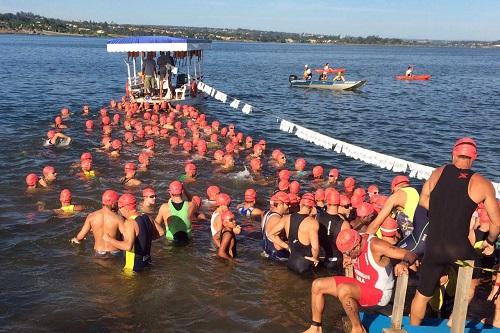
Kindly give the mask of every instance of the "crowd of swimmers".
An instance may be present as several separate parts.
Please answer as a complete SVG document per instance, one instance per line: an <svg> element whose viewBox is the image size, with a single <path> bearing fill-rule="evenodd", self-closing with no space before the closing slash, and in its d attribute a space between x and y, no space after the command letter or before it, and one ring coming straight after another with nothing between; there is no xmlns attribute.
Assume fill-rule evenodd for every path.
<svg viewBox="0 0 500 333"><path fill-rule="evenodd" d="M210 121L193 106L129 101L123 96L121 101L111 100L109 107L100 108L98 119L85 121L85 131L99 131L102 135L100 154L119 160L124 145L135 145L141 148L136 162L124 162L120 182L124 189L142 189L142 202L130 193L119 194L115 189L108 189L101 196L101 208L88 214L81 229L70 241L78 245L92 232L95 255L103 258L124 257L124 270L139 272L150 266L152 240L159 237L185 244L193 237L192 223L210 223L211 241L217 249L217 256L231 261L237 254L237 239L242 236L237 217L250 219L259 224L262 232L262 254L269 260L281 262L296 274L307 274L324 267L330 276L314 279L311 289L311 325L306 332L321 332L325 296L330 295L338 298L350 320L352 332L365 332L358 315L358 307L385 306L390 302L394 285L394 277L412 271L419 279L417 291L411 306L411 324L418 325L422 322L429 302L435 311L444 311L445 288L456 275L456 260L474 259L477 267L492 268L498 260L496 243L500 227L500 211L491 182L470 169L477 156L477 144L470 137L457 140L452 151L452 163L436 169L419 193L406 175L397 175L392 179L390 195L384 196L376 183L365 188L353 177L342 177L336 168L325 170L320 164L309 168L304 157L288 163L286 154L280 149L269 150L264 139L257 140L237 130L234 124L224 126L217 120ZM245 190L243 202L234 205L229 193L222 193L218 185L210 185L204 193L190 194L189 184L197 181L199 160L211 161L216 172L227 173L234 171L237 164L249 169L250 181L269 188L269 193L259 193L260 198L269 198L266 205L257 208L257 192L251 187ZM186 156L185 174L168 185L170 199L158 206L156 190L141 181L139 172L153 167L158 142L166 144L167 150L181 152ZM71 118L71 111L64 107L56 117L45 139L45 145L52 147L72 140L64 133ZM33 173L26 176L27 190L36 194L37 188L51 186L58 178L53 166L45 166L41 177ZM92 152L86 151L75 164L82 179L91 179L99 176L99 171L94 169ZM70 189L63 189L60 194L60 207L54 211L58 214L73 214L87 208L74 203ZM500 303L497 299L500 283L500 273L487 282L493 288L487 300L495 301L496 311L491 321L500 328ZM469 300L471 300L484 272L478 269L474 271ZM353 267L354 277L343 276L347 267ZM273 176L263 175L263 165L272 170ZM85 117L90 114L90 108L85 104L82 112Z"/></svg>

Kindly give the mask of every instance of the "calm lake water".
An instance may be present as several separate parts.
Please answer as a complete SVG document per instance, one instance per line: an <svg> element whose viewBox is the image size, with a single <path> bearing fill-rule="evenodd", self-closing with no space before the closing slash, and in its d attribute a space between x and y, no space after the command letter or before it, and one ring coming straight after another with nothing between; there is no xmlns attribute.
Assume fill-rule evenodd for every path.
<svg viewBox="0 0 500 333"><path fill-rule="evenodd" d="M135 332L147 331L178 332L297 332L306 327L310 317L310 278L299 278L280 265L271 263L261 257L259 222L241 221L243 231L239 238L239 258L233 265L217 260L210 242L208 221L196 224L192 243L185 247L174 247L162 240L153 243L154 268L133 278L122 275L122 262L97 260L92 255L92 240L77 248L68 242L80 229L86 213L67 218L56 217L49 209L56 208L60 189L71 188L75 202L99 209L101 193L108 188L123 189L119 182L123 163L134 159L140 147L127 147L119 161L111 161L102 153L94 152L95 167L104 177L86 183L75 177L76 170L71 168L83 151L97 148L100 143L99 132L84 133L84 118L79 114L83 103L90 103L93 119L101 106L123 94L126 71L121 54L107 54L104 39L86 38L0 35L0 44L4 60L0 84L4 97L0 102L1 173L0 178L0 267L0 330L10 331ZM355 176L364 186L374 181L387 193L394 174L315 146L280 131L274 115L342 140L384 153L435 167L449 161L452 144L456 138L467 135L477 139L480 153L474 168L496 182L500 181L499 107L500 103L500 49L464 49L221 43L214 43L205 60L205 82L258 108L250 117L210 98L201 108L211 121L216 118L224 123L233 122L240 129L256 138L267 138L270 148L281 147L289 157L290 168L296 157L306 157L309 166L320 162L325 168L339 167L342 177ZM325 62L348 69L348 80L366 79L369 83L358 92L338 93L288 88L288 74L301 72L304 63L316 67ZM160 203L166 200L168 183L182 173L185 156L168 154L165 142L159 142L151 170L140 175L143 182L157 188ZM239 202L250 183L244 177L235 175L215 175L209 162L200 162L198 181L189 187L193 193L204 197L207 185L217 184ZM66 132L75 139L69 148L53 150L42 147L42 140L54 116L65 105L74 111ZM42 170L46 164L54 165L60 177L54 187L32 195L25 194L24 175ZM342 310L336 301L328 300L324 322L330 333L339 331ZM416 72L433 74L430 82L401 82L393 79L411 63L416 65ZM257 187L260 207L264 207L272 188Z"/></svg>

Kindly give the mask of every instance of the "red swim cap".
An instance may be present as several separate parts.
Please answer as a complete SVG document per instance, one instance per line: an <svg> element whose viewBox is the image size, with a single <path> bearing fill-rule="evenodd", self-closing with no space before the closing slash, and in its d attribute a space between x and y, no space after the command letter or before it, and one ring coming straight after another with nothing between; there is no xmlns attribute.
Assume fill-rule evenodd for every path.
<svg viewBox="0 0 500 333"><path fill-rule="evenodd" d="M250 166L252 170L256 171L260 169L262 165L262 163L260 159L258 158L252 158L250 162Z"/></svg>
<svg viewBox="0 0 500 333"><path fill-rule="evenodd" d="M218 186L212 185L208 187L206 192L209 199L210 200L215 200L216 196L220 193L220 189Z"/></svg>
<svg viewBox="0 0 500 333"><path fill-rule="evenodd" d="M294 193L291 192L287 195L289 195L290 204L297 204L299 201L299 197Z"/></svg>
<svg viewBox="0 0 500 333"><path fill-rule="evenodd" d="M123 208L125 207L130 210L135 210L136 208L136 200L135 196L129 193L126 193L119 197L118 204L119 208Z"/></svg>
<svg viewBox="0 0 500 333"><path fill-rule="evenodd" d="M308 192L304 194L303 194L300 201L300 204L303 205L311 207L314 207L315 205L314 195Z"/></svg>
<svg viewBox="0 0 500 333"><path fill-rule="evenodd" d="M233 153L235 148L234 144L230 143L229 142L226 146L226 152L229 153Z"/></svg>
<svg viewBox="0 0 500 333"><path fill-rule="evenodd" d="M475 141L471 138L467 137L465 137L456 141L452 152L453 156L465 156L470 158L474 161L477 157L477 145Z"/></svg>
<svg viewBox="0 0 500 333"><path fill-rule="evenodd" d="M92 129L94 125L93 121L91 120L86 120L85 125L87 129Z"/></svg>
<svg viewBox="0 0 500 333"><path fill-rule="evenodd" d="M397 221L392 218L388 216L383 222L380 227L381 235L387 237L391 237L397 234L397 230L399 229Z"/></svg>
<svg viewBox="0 0 500 333"><path fill-rule="evenodd" d="M172 181L169 185L169 191L171 195L176 195L174 196L181 195L183 190L183 186L182 183L176 180L177 181Z"/></svg>
<svg viewBox="0 0 500 333"><path fill-rule="evenodd" d="M121 141L118 139L114 139L112 142L112 148L116 150L116 149L120 149L122 146Z"/></svg>
<svg viewBox="0 0 500 333"><path fill-rule="evenodd" d="M304 169L306 165L306 160L303 158L298 158L295 162L295 168L299 170L304 170Z"/></svg>
<svg viewBox="0 0 500 333"><path fill-rule="evenodd" d="M280 171L279 171L278 175L280 180L284 180L288 181L289 180L291 175L290 176L290 171L286 170L288 169L284 169Z"/></svg>
<svg viewBox="0 0 500 333"><path fill-rule="evenodd" d="M391 192L394 192L396 186L403 184L410 185L410 181L408 177L404 175L398 175L393 178L391 185Z"/></svg>
<svg viewBox="0 0 500 333"><path fill-rule="evenodd" d="M290 193L298 194L298 193L300 190L300 186L299 182L295 181L292 181L289 185L289 189Z"/></svg>
<svg viewBox="0 0 500 333"><path fill-rule="evenodd" d="M54 167L50 166L45 166L42 171L42 173L45 177L46 176L50 174L55 173L55 171Z"/></svg>
<svg viewBox="0 0 500 333"><path fill-rule="evenodd" d="M47 137L50 139L52 139L55 135L55 131L53 130L49 130L47 133Z"/></svg>
<svg viewBox="0 0 500 333"><path fill-rule="evenodd" d="M36 174L32 173L26 176L26 184L29 186L35 186L37 183L39 179L39 178Z"/></svg>
<svg viewBox="0 0 500 333"><path fill-rule="evenodd" d="M110 118L108 116L104 116L103 118L102 116L102 125L109 125L110 123Z"/></svg>
<svg viewBox="0 0 500 333"><path fill-rule="evenodd" d="M353 193L353 196L358 196L362 198L363 200L363 202L366 196L366 192L363 187L359 187L355 189Z"/></svg>
<svg viewBox="0 0 500 333"><path fill-rule="evenodd" d="M354 189L356 182L354 178L352 177L347 177L344 181L344 189L352 191Z"/></svg>
<svg viewBox="0 0 500 333"><path fill-rule="evenodd" d="M120 116L119 114L115 114L113 117L113 121L116 123L118 123L120 120Z"/></svg>
<svg viewBox="0 0 500 333"><path fill-rule="evenodd" d="M342 206L346 206L351 204L351 201L348 196L344 195L340 195L340 200L339 205Z"/></svg>
<svg viewBox="0 0 500 333"><path fill-rule="evenodd" d="M183 148L186 152L190 152L192 149L192 143L189 141L187 141L183 143Z"/></svg>
<svg viewBox="0 0 500 333"><path fill-rule="evenodd" d="M131 162L127 162L129 163L126 163L124 168L125 172L129 170L135 171L136 170L136 166L135 163Z"/></svg>
<svg viewBox="0 0 500 333"><path fill-rule="evenodd" d="M229 209L225 211L221 214L221 220L222 222L231 221L229 220L234 219L234 215Z"/></svg>
<svg viewBox="0 0 500 333"><path fill-rule="evenodd" d="M189 163L185 165L185 171L186 173L191 172L195 172L196 170L196 165L192 163Z"/></svg>
<svg viewBox="0 0 500 333"><path fill-rule="evenodd" d="M325 199L327 204L330 205L339 205L340 203L340 195L338 191L332 188L328 188L325 192Z"/></svg>
<svg viewBox="0 0 500 333"><path fill-rule="evenodd" d="M116 191L112 190L107 190L103 193L102 198L102 204L105 205L109 206L113 206L117 203L119 196L119 195Z"/></svg>
<svg viewBox="0 0 500 333"><path fill-rule="evenodd" d="M279 203L279 202L283 203L288 204L290 203L290 199L287 193L282 191L278 191L271 197L270 201L275 203Z"/></svg>
<svg viewBox="0 0 500 333"><path fill-rule="evenodd" d="M219 206L229 206L231 202L231 199L229 195L225 193L219 193L216 198L216 205Z"/></svg>
<svg viewBox="0 0 500 333"><path fill-rule="evenodd" d="M245 201L254 201L256 198L256 194L257 194L255 190L251 188L250 188L246 190L244 195Z"/></svg>
<svg viewBox="0 0 500 333"><path fill-rule="evenodd" d="M133 140L133 136L132 132L128 131L124 133L124 137L126 141Z"/></svg>
<svg viewBox="0 0 500 333"><path fill-rule="evenodd" d="M319 165L318 165L314 167L312 171L314 179L315 178L319 178L323 176L323 171L324 173L323 167Z"/></svg>
<svg viewBox="0 0 500 333"><path fill-rule="evenodd" d="M216 150L214 153L214 159L218 160L223 158L224 155L224 151L220 150Z"/></svg>
<svg viewBox="0 0 500 333"><path fill-rule="evenodd" d="M347 253L351 251L361 242L361 238L360 234L356 231L352 229L345 229L340 231L338 235L335 243L338 250L343 253Z"/></svg>
<svg viewBox="0 0 500 333"><path fill-rule="evenodd" d="M338 178L339 177L339 173L338 169L334 168L332 168L329 172L329 176L333 176Z"/></svg>
<svg viewBox="0 0 500 333"><path fill-rule="evenodd" d="M214 134L211 134L210 137L210 142L213 142L214 143L218 141L218 136L215 132Z"/></svg>
<svg viewBox="0 0 500 333"><path fill-rule="evenodd" d="M368 193L371 194L377 194L379 193L379 189L377 185L373 184L368 187Z"/></svg>
<svg viewBox="0 0 500 333"><path fill-rule="evenodd" d="M174 147L178 145L179 139L176 137L170 137L169 142L171 146L175 146Z"/></svg>
<svg viewBox="0 0 500 333"><path fill-rule="evenodd" d="M351 199L351 204L354 208L358 208L364 201L362 197L358 196L352 196Z"/></svg>
<svg viewBox="0 0 500 333"><path fill-rule="evenodd" d="M70 203L72 198L72 194L70 190L68 189L63 189L60 193L60 201L64 203Z"/></svg>
<svg viewBox="0 0 500 333"><path fill-rule="evenodd" d="M143 197L147 197L155 195L155 193L154 189L150 187L146 187L145 189L144 187L142 194L143 192Z"/></svg>
<svg viewBox="0 0 500 333"><path fill-rule="evenodd" d="M55 117L55 124L61 124L62 122L62 118L60 116L56 116L58 117Z"/></svg>
<svg viewBox="0 0 500 333"><path fill-rule="evenodd" d="M176 104L175 109L176 111L180 111L181 109L181 105L180 104Z"/></svg>
<svg viewBox="0 0 500 333"><path fill-rule="evenodd" d="M325 191L323 189L319 188L314 192L314 195L315 201L324 201L325 199Z"/></svg>
<svg viewBox="0 0 500 333"><path fill-rule="evenodd" d="M198 196L195 195L192 197L192 201L196 207L200 207L201 205L201 198Z"/></svg>
<svg viewBox="0 0 500 333"><path fill-rule="evenodd" d="M289 189L289 184L288 180L282 180L280 181L279 181L278 185L278 189L281 191L285 191Z"/></svg>
<svg viewBox="0 0 500 333"><path fill-rule="evenodd" d="M365 202L363 202L357 207L356 212L358 217L365 217L370 215L374 213L374 209L372 204Z"/></svg>
<svg viewBox="0 0 500 333"><path fill-rule="evenodd" d="M148 148L152 148L156 145L155 144L153 139L148 139L146 142L146 147Z"/></svg>

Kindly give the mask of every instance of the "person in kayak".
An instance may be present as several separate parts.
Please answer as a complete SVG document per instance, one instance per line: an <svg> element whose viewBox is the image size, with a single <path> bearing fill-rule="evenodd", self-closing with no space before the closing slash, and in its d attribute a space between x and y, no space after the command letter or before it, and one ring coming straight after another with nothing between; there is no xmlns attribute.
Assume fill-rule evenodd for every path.
<svg viewBox="0 0 500 333"><path fill-rule="evenodd" d="M312 78L312 74L311 70L308 66L307 63L304 67L303 78L305 80L311 80Z"/></svg>
<svg viewBox="0 0 500 333"><path fill-rule="evenodd" d="M405 73L405 76L410 77L414 76L413 75L414 67L413 65L409 65Z"/></svg>

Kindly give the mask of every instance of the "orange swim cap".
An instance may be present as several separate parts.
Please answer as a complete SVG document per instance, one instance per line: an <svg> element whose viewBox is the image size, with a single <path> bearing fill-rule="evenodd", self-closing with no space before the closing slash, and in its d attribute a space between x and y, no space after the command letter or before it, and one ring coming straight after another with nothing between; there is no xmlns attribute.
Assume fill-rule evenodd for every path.
<svg viewBox="0 0 500 333"><path fill-rule="evenodd" d="M246 190L244 194L245 201L254 201L256 198L256 191L252 188L250 188Z"/></svg>
<svg viewBox="0 0 500 333"><path fill-rule="evenodd" d="M206 192L209 200L215 200L216 196L220 193L220 189L218 186L212 185L208 187Z"/></svg>
<svg viewBox="0 0 500 333"><path fill-rule="evenodd" d="M113 206L117 203L119 196L119 195L116 191L112 190L107 190L103 193L102 198L102 204L105 205L109 206Z"/></svg>
<svg viewBox="0 0 500 333"><path fill-rule="evenodd" d="M274 203L283 203L288 204L290 203L290 199L289 195L285 192L282 191L278 191L271 197L270 201Z"/></svg>
<svg viewBox="0 0 500 333"><path fill-rule="evenodd" d="M374 213L374 209L372 204L365 202L363 202L357 207L356 212L357 216L360 217L366 217Z"/></svg>
<svg viewBox="0 0 500 333"><path fill-rule="evenodd" d="M287 191L289 188L289 184L288 180L282 180L280 181L279 181L278 185L278 189L281 191Z"/></svg>
<svg viewBox="0 0 500 333"><path fill-rule="evenodd" d="M471 138L469 137L465 137L456 141L452 152L453 156L465 156L470 158L474 161L477 157L477 145L475 141Z"/></svg>
<svg viewBox="0 0 500 333"><path fill-rule="evenodd" d="M150 187L146 187L145 189L144 187L142 194L143 192L143 197L147 197L155 195L155 193L154 189Z"/></svg>
<svg viewBox="0 0 500 333"><path fill-rule="evenodd" d="M315 202L316 201L324 201L325 199L325 191L323 189L319 188L314 193Z"/></svg>
<svg viewBox="0 0 500 333"><path fill-rule="evenodd" d="M343 253L347 253L351 251L361 242L361 238L360 234L356 231L352 229L345 229L340 231L337 237L336 242L336 246L339 251Z"/></svg>
<svg viewBox="0 0 500 333"><path fill-rule="evenodd" d="M391 183L391 192L394 192L396 186L403 184L410 185L410 181L408 177L404 175L399 175L394 177Z"/></svg>
<svg viewBox="0 0 500 333"><path fill-rule="evenodd" d="M303 194L300 201L300 204L303 205L310 207L314 207L315 205L314 195L308 192L304 194Z"/></svg>
<svg viewBox="0 0 500 333"><path fill-rule="evenodd" d="M35 186L37 183L39 179L39 178L36 174L32 173L26 176L26 184L29 186Z"/></svg>
<svg viewBox="0 0 500 333"><path fill-rule="evenodd" d="M114 139L112 142L112 148L116 150L121 148L122 146L121 141L118 139Z"/></svg>
<svg viewBox="0 0 500 333"><path fill-rule="evenodd" d="M380 227L381 235L387 237L391 237L397 234L397 231L399 228L397 221L392 218L389 215L383 222Z"/></svg>
<svg viewBox="0 0 500 333"><path fill-rule="evenodd" d="M330 205L339 205L340 203L340 195L338 191L332 188L328 188L325 192L325 199L327 204Z"/></svg>
<svg viewBox="0 0 500 333"><path fill-rule="evenodd" d="M222 222L226 222L229 221L235 217L233 213L228 209L229 210L224 211L221 215L221 220Z"/></svg>
<svg viewBox="0 0 500 333"><path fill-rule="evenodd" d="M216 198L216 205L219 206L229 206L231 202L231 199L229 195L225 193L219 193Z"/></svg>
<svg viewBox="0 0 500 333"><path fill-rule="evenodd" d="M306 165L306 160L303 158L298 158L295 162L295 168L298 170L304 170Z"/></svg>
<svg viewBox="0 0 500 333"><path fill-rule="evenodd" d="M174 181L169 184L169 191L171 195L176 195L174 196L181 195L183 190L183 186L182 183L176 180L177 181Z"/></svg>
<svg viewBox="0 0 500 333"><path fill-rule="evenodd" d="M299 182L295 181L292 181L289 186L289 189L290 193L298 194L298 193L300 190L300 186Z"/></svg>
<svg viewBox="0 0 500 333"><path fill-rule="evenodd" d="M47 175L51 174L55 173L55 168L51 166L45 166L42 171L42 174L45 176L49 176Z"/></svg>
<svg viewBox="0 0 500 333"><path fill-rule="evenodd" d="M313 175L314 178L318 178L323 177L323 174L324 170L322 166L318 165L314 167L312 171Z"/></svg>
<svg viewBox="0 0 500 333"><path fill-rule="evenodd" d="M125 207L130 210L135 210L136 208L136 200L135 196L129 193L126 193L119 197L118 204L119 208L123 208Z"/></svg>

